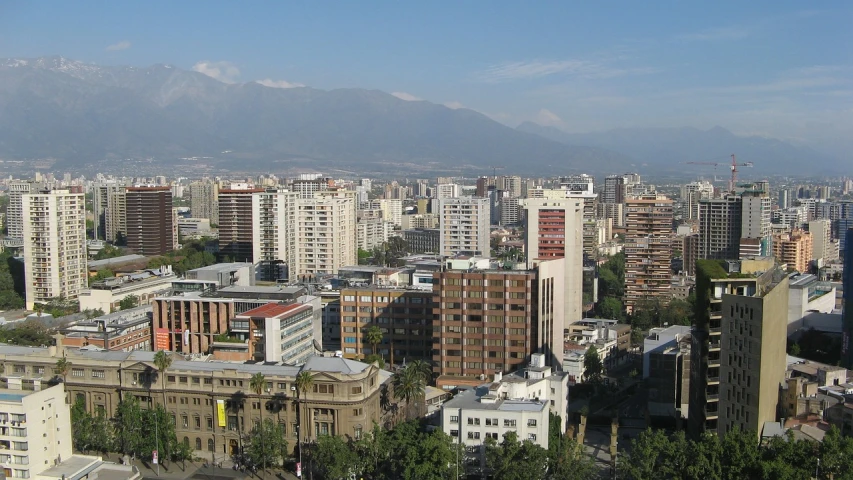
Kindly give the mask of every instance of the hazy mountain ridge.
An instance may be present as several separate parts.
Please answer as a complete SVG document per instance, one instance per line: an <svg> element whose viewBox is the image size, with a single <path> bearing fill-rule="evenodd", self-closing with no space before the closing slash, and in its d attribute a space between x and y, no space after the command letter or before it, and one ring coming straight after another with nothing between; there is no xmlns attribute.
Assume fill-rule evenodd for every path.
<svg viewBox="0 0 853 480"><path fill-rule="evenodd" d="M677 171L688 172L695 168L696 173L714 174L714 167L692 166L683 164L691 161L724 163L729 162L731 154L735 154L739 162L753 162L754 170L744 170L744 175L749 175L753 172L801 174L807 164L811 174L816 170L828 173L839 173L844 171L840 160L806 147L796 146L778 139L755 136L739 136L719 126L706 130L691 127L671 128L623 128L584 134L572 134L551 126L544 126L531 122L523 122L516 129L569 145L580 144L612 150L635 158L638 164L655 171ZM727 170L717 167L716 174L723 176L727 174Z"/></svg>
<svg viewBox="0 0 853 480"><path fill-rule="evenodd" d="M259 168L292 160L311 160L334 166L357 168L358 162L433 163L451 168L487 170L489 165L502 165L531 173L619 170L632 161L626 156L599 148L567 145L504 126L473 110L450 108L424 101L408 102L381 91L357 89L320 90L307 87L287 89L271 88L256 83L226 84L199 73L165 65L146 67L105 67L54 57L35 59L0 59L0 156L11 158L57 158L70 165L106 158L155 157L166 160L179 156L219 155L224 150L232 151L231 157L244 164L256 164Z"/></svg>

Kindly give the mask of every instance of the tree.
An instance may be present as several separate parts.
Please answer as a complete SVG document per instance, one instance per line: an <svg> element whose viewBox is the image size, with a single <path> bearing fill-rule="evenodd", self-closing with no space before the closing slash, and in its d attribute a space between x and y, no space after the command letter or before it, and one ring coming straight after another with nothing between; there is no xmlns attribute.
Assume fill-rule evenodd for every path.
<svg viewBox="0 0 853 480"><path fill-rule="evenodd" d="M89 285L90 285L108 278L114 277L115 273L109 269L105 268L97 271L95 276L89 277Z"/></svg>
<svg viewBox="0 0 853 480"><path fill-rule="evenodd" d="M154 357L154 363L159 373L161 380L163 399L163 405L166 406L166 395L165 382L166 378L165 373L168 368L172 365L172 356L164 350L159 350Z"/></svg>
<svg viewBox="0 0 853 480"><path fill-rule="evenodd" d="M285 438L285 433L281 424L270 419L266 419L253 426L249 437L251 440L246 450L246 454L251 463L255 465L261 465L264 469L269 465L281 465L281 461L283 461L282 454L287 448L287 442Z"/></svg>
<svg viewBox="0 0 853 480"><path fill-rule="evenodd" d="M266 381L265 376L260 372L256 372L250 379L249 385L252 392L253 392L257 395L261 406L260 415L261 425L264 421L263 417L264 403L262 396L264 389L266 386ZM267 457L265 452L264 454L260 456L262 462L255 462L261 465L263 470L265 470L267 465ZM260 428L260 433L264 433L264 429ZM257 438L254 435L253 438Z"/></svg>
<svg viewBox="0 0 853 480"><path fill-rule="evenodd" d="M373 363L377 363L378 367L381 369L385 368L385 362L381 355L377 354L370 354L365 357L364 362L369 364Z"/></svg>
<svg viewBox="0 0 853 480"><path fill-rule="evenodd" d="M395 398L406 402L407 418L408 420L413 413L411 409L413 402L417 402L419 407L422 399L424 396L426 387L431 377L431 369L428 363L418 360L410 363L392 376L392 384Z"/></svg>
<svg viewBox="0 0 853 480"><path fill-rule="evenodd" d="M495 479L504 480L525 480L534 478L545 479L548 465L547 456L547 451L541 447L527 440L519 442L516 431L509 431L504 434L503 440L499 445L491 436L486 439L486 458L487 466L492 470Z"/></svg>
<svg viewBox="0 0 853 480"><path fill-rule="evenodd" d="M312 452L312 458L315 464L319 467L322 477L328 480L339 479L349 479L353 475L360 476L363 467L361 459L352 445L348 445L346 441L341 437L337 436L323 435L317 439L316 445Z"/></svg>
<svg viewBox="0 0 853 480"><path fill-rule="evenodd" d="M593 345L587 349L584 358L584 378L587 383L598 384L602 381L603 367L597 348Z"/></svg>
<svg viewBox="0 0 853 480"><path fill-rule="evenodd" d="M378 349L378 345L383 341L383 335L381 329L376 325L371 325L365 333L365 339L371 346L371 353L375 355L379 355Z"/></svg>
<svg viewBox="0 0 853 480"><path fill-rule="evenodd" d="M144 437L141 429L144 422L144 415L139 401L135 396L129 395L122 399L117 406L115 417L113 421L118 436L117 440L119 444L120 451L127 455L131 455L135 457L141 455L147 440Z"/></svg>
<svg viewBox="0 0 853 480"><path fill-rule="evenodd" d="M301 455L304 438L303 423L303 410L302 405L304 397L312 386L314 381L313 376L309 371L302 370L298 373L295 379L295 383L297 395L297 410L298 446Z"/></svg>
<svg viewBox="0 0 853 480"><path fill-rule="evenodd" d="M67 383L66 382L67 375L71 367L71 362L64 356L57 359L55 366L55 373L63 378L63 383Z"/></svg>
<svg viewBox="0 0 853 480"><path fill-rule="evenodd" d="M371 252L363 249L359 248L357 252L357 257L359 266L360 265L367 265L371 255Z"/></svg>
<svg viewBox="0 0 853 480"><path fill-rule="evenodd" d="M125 310L133 308L139 306L139 297L135 295L128 295L119 302L120 310Z"/></svg>
<svg viewBox="0 0 853 480"><path fill-rule="evenodd" d="M620 300L614 297L608 296L601 299L596 306L595 311L596 317L600 318L618 320L624 319L623 306Z"/></svg>

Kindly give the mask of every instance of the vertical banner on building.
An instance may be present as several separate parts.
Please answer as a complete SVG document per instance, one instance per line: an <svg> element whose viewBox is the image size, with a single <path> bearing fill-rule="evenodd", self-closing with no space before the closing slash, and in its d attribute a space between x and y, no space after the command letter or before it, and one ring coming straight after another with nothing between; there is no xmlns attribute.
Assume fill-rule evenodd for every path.
<svg viewBox="0 0 853 480"><path fill-rule="evenodd" d="M190 333L189 329L185 329L183 332L183 343L185 346L189 345L189 338Z"/></svg>
<svg viewBox="0 0 853 480"><path fill-rule="evenodd" d="M217 400L217 414L218 426L222 427L226 427L225 400Z"/></svg>
<svg viewBox="0 0 853 480"><path fill-rule="evenodd" d="M157 450L153 450L152 453L152 463L154 464L158 464L158 452Z"/></svg>
<svg viewBox="0 0 853 480"><path fill-rule="evenodd" d="M155 351L159 351L164 350L169 351L171 350L169 329L165 328L156 328L154 333L155 339Z"/></svg>

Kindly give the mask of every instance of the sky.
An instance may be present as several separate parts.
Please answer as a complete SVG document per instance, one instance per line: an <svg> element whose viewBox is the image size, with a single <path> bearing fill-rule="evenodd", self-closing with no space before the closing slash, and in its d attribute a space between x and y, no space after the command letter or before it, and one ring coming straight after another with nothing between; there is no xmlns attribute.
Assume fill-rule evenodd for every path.
<svg viewBox="0 0 853 480"><path fill-rule="evenodd" d="M836 153L853 151L853 2L731 1L606 1L544 1L384 2L274 1L230 2L184 0L179 2L79 2L0 0L0 58L25 58L54 55L96 64L145 66L162 63L199 71L227 82L259 81L275 87L363 88L384 90L406 100L426 100L456 108L472 108L512 127L527 120L575 133L626 127L695 127L705 129L718 125L740 134L770 136Z"/></svg>

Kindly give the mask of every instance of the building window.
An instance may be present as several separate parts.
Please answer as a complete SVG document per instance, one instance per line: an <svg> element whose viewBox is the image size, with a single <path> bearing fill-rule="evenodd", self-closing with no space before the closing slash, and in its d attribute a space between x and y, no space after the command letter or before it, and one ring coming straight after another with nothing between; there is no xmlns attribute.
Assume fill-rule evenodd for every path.
<svg viewBox="0 0 853 480"><path fill-rule="evenodd" d="M196 385L200 384L200 379L197 377L193 377L192 379L192 383Z"/></svg>
<svg viewBox="0 0 853 480"><path fill-rule="evenodd" d="M529 419L527 425L529 427L536 427L537 425L537 420L533 419Z"/></svg>
<svg viewBox="0 0 853 480"><path fill-rule="evenodd" d="M468 434L468 438L470 439L479 440L480 438L480 432L470 432L469 430Z"/></svg>
<svg viewBox="0 0 853 480"><path fill-rule="evenodd" d="M487 418L486 421L486 426L493 426L497 427L499 425L498 420L499 419L493 418L495 419L489 418Z"/></svg>
<svg viewBox="0 0 853 480"><path fill-rule="evenodd" d="M182 415L182 423L184 428L188 428L189 425L188 418L186 415Z"/></svg>
<svg viewBox="0 0 853 480"><path fill-rule="evenodd" d="M76 377L80 378L84 377L84 369L74 368L72 370L72 377Z"/></svg>
<svg viewBox="0 0 853 480"><path fill-rule="evenodd" d="M22 374L26 373L26 367L23 365L14 365L13 369L15 374Z"/></svg>
<svg viewBox="0 0 853 480"><path fill-rule="evenodd" d="M360 440L362 437L362 427L360 426L356 426L354 432L354 436L355 440Z"/></svg>
<svg viewBox="0 0 853 480"><path fill-rule="evenodd" d="M207 385L211 385L212 383L212 378L205 378L204 380L204 384Z"/></svg>
<svg viewBox="0 0 853 480"><path fill-rule="evenodd" d="M334 387L333 385L325 384L314 384L313 387L313 392L316 393L326 393L333 394L334 392Z"/></svg>
<svg viewBox="0 0 853 480"><path fill-rule="evenodd" d="M174 375L170 375L168 376L167 377L167 381L172 383L175 382L176 378Z"/></svg>
<svg viewBox="0 0 853 480"><path fill-rule="evenodd" d="M202 446L202 442L200 438L197 437L196 440L195 445L196 443L196 450L201 450Z"/></svg>
<svg viewBox="0 0 853 480"><path fill-rule="evenodd" d="M362 392L362 387L360 386L355 386L357 387L352 387L351 392L353 394L361 394Z"/></svg>
<svg viewBox="0 0 853 480"><path fill-rule="evenodd" d="M35 374L44 374L45 370L45 367L41 366L35 366L34 369Z"/></svg>
<svg viewBox="0 0 853 480"><path fill-rule="evenodd" d="M453 437L458 437L459 434L458 430L450 430L450 436Z"/></svg>
<svg viewBox="0 0 853 480"><path fill-rule="evenodd" d="M536 434L529 434L528 439L529 440L532 442L535 442L537 438Z"/></svg>
<svg viewBox="0 0 853 480"><path fill-rule="evenodd" d="M358 409L353 409L353 416L361 416L363 413L363 409L361 408L356 408Z"/></svg>
<svg viewBox="0 0 853 480"><path fill-rule="evenodd" d="M105 371L103 370L92 370L92 378L104 379L105 377Z"/></svg>
<svg viewBox="0 0 853 480"><path fill-rule="evenodd" d="M516 427L516 421L515 419L509 420L511 419L504 419L504 427L512 427L512 428Z"/></svg>
<svg viewBox="0 0 853 480"><path fill-rule="evenodd" d="M455 415L451 415L453 416L450 416L450 423L459 423L459 417Z"/></svg>
<svg viewBox="0 0 853 480"><path fill-rule="evenodd" d="M468 425L474 425L479 426L480 424L480 419L478 418L470 418L469 416L468 421Z"/></svg>

